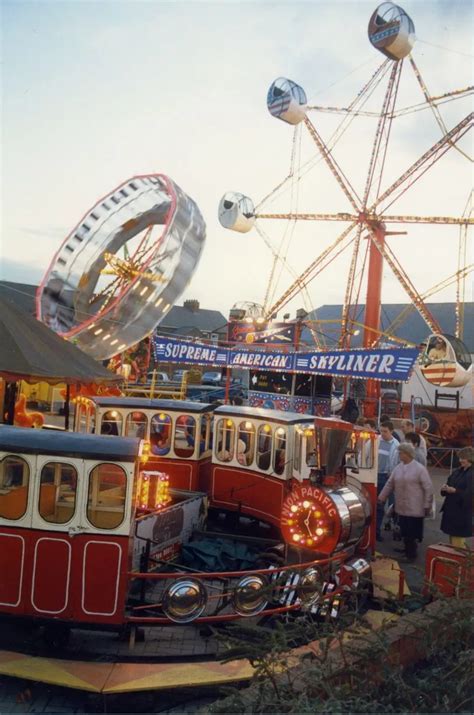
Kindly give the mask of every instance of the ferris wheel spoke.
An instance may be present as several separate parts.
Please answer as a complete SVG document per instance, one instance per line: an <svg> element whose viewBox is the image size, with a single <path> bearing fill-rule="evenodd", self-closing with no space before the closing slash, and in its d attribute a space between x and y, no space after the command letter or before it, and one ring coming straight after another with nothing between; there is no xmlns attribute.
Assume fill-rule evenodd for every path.
<svg viewBox="0 0 474 715"><path fill-rule="evenodd" d="M306 115L304 122L311 136L315 142L324 160L355 211L359 211L360 204L360 200L357 193L348 180L332 155L331 151L323 141L316 129Z"/></svg>
<svg viewBox="0 0 474 715"><path fill-rule="evenodd" d="M379 241L376 232L369 226L369 232L370 239L374 244L385 260L389 265L400 284L412 301L414 305L432 332L437 333L442 332L441 328L438 323L425 304L423 299L414 286L406 272L387 244Z"/></svg>
<svg viewBox="0 0 474 715"><path fill-rule="evenodd" d="M364 110L362 108L374 89L376 87L391 64L390 59L385 59L377 68L369 80L357 94L350 104L346 107L330 107L318 105L308 105L306 110L325 113L340 114L346 116L356 116L379 117L379 112Z"/></svg>
<svg viewBox="0 0 474 715"><path fill-rule="evenodd" d="M89 301L89 306L92 306L102 301L106 301L100 307L100 311L107 305L120 288L124 280L122 276L118 276L100 291L92 295Z"/></svg>
<svg viewBox="0 0 474 715"><path fill-rule="evenodd" d="M447 278L441 281L421 295L422 300L425 301L442 290L467 277L474 269L474 264L465 265L457 270L456 272ZM386 330L388 334L392 333L402 325L415 309L414 305L410 304L405 307L391 323Z"/></svg>
<svg viewBox="0 0 474 715"><path fill-rule="evenodd" d="M134 264L146 262L148 254L153 254L157 249L162 239L162 236L155 241L150 241L153 231L154 226L150 226L146 231L145 234L130 259Z"/></svg>
<svg viewBox="0 0 474 715"><path fill-rule="evenodd" d="M377 195L380 188L387 152L393 118L392 116L396 101L403 64L403 59L402 61L393 64L383 102L374 138L362 204L363 211L366 211L375 176L378 170Z"/></svg>
<svg viewBox="0 0 474 715"><path fill-rule="evenodd" d="M357 114L356 107L361 109L370 98L382 80L391 65L391 61L386 59L375 71L370 79L362 88L348 106L343 119L337 127L329 139L326 144L328 150L332 151L349 127ZM257 204L256 209L257 211L271 199L275 199L279 192L287 190L287 185L290 181L295 180L299 181L318 163L324 159L319 151L318 154L307 161L296 170L292 163L288 175ZM296 139L296 130L299 126L295 128L293 139L292 157L293 158ZM378 112L373 115L379 117ZM313 109L309 105L308 110Z"/></svg>
<svg viewBox="0 0 474 715"><path fill-rule="evenodd" d="M456 321L455 336L462 339L464 331L464 314L466 283L466 277L467 273L463 272L463 268L466 264L467 260L468 232L467 224L460 227L458 247L458 268L456 284L456 310L455 308ZM463 213L463 217L471 217L473 210L473 200L474 192L471 191Z"/></svg>
<svg viewBox="0 0 474 715"><path fill-rule="evenodd" d="M470 217L425 216L405 215L387 215L383 214L383 223L398 223L421 224L440 224L457 225L466 226L474 224L474 218Z"/></svg>
<svg viewBox="0 0 474 715"><path fill-rule="evenodd" d="M287 221L309 221L311 220L352 222L358 220L360 214L351 214L343 212L335 214L307 213L280 213L256 214L254 218L259 219L284 220Z"/></svg>
<svg viewBox="0 0 474 715"><path fill-rule="evenodd" d="M266 314L269 303L275 291L274 284L274 277L278 263L285 267L289 273L294 279L298 278L297 272L289 263L286 257L282 256L273 246L268 236L257 223L255 227L257 231L272 254L273 258L269 281L268 280L263 307L263 313ZM309 302L309 295L307 290L305 287L303 290Z"/></svg>
<svg viewBox="0 0 474 715"><path fill-rule="evenodd" d="M435 103L433 102L426 85L416 64L412 56L410 54L409 60L417 80L424 95L426 101L432 110L436 120L441 130L445 134L449 133L439 110ZM454 148L467 159L472 162L474 160L470 156L455 144L451 143Z"/></svg>
<svg viewBox="0 0 474 715"><path fill-rule="evenodd" d="M362 224L359 224L357 228L349 271L344 301L342 310L341 325L341 333L339 343L341 347L345 344L348 332L348 324L349 312L351 304L355 280L356 270L358 259L360 242L362 231Z"/></svg>
<svg viewBox="0 0 474 715"><path fill-rule="evenodd" d="M431 96L429 102L425 100L424 102L414 104L395 110L393 114L394 118L407 115L425 110L442 105L449 102L464 98L473 94L474 88L472 85L458 90L454 90L438 96Z"/></svg>
<svg viewBox="0 0 474 715"><path fill-rule="evenodd" d="M438 160L453 146L453 141L459 141L467 132L472 127L474 114L471 112L449 132L437 142L415 162L389 187L382 193L372 205L369 210L370 213L374 212L377 207L381 206L385 200L397 192L390 202L380 211L384 211L390 206Z"/></svg>
<svg viewBox="0 0 474 715"><path fill-rule="evenodd" d="M353 229L357 224L353 221L332 244L321 253L293 283L277 301L267 311L267 316L271 316L285 305L301 290L307 287L308 283L315 278L318 273L322 270L344 250L350 245L355 238L354 236L348 241L346 241Z"/></svg>

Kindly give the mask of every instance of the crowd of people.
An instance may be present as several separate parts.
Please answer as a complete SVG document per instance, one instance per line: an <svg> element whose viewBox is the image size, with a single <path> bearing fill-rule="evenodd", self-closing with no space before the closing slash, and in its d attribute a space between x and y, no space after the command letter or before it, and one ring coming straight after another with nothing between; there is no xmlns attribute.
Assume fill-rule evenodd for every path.
<svg viewBox="0 0 474 715"><path fill-rule="evenodd" d="M395 429L393 422L386 416L382 416L379 423L376 531L376 540L380 542L383 538L382 531L383 525L397 529L403 543L403 548L393 550L403 552L406 561L416 560L418 544L423 540L424 518L434 515L434 488L427 466L427 444L422 435L418 434L412 421L408 419L402 420L399 428ZM449 476L440 491L444 499L441 509L441 529L449 538L449 543L456 548L466 548L466 538L472 537L472 486L474 455L474 447L465 447L457 453L459 465ZM376 429L375 421L361 417L357 422L367 428Z"/></svg>

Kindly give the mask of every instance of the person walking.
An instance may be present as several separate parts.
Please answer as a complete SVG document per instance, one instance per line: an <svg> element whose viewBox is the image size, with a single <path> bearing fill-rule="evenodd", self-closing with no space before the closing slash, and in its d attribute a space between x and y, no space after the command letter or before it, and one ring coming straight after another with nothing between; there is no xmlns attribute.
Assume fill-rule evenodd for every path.
<svg viewBox="0 0 474 715"><path fill-rule="evenodd" d="M385 486L390 475L398 461L398 443L393 434L393 423L389 420L380 423L380 438L378 442L378 463L377 486L377 497ZM376 521L376 541L382 541L381 528L384 516L384 506L381 504L377 504Z"/></svg>
<svg viewBox="0 0 474 715"><path fill-rule="evenodd" d="M404 436L403 441L406 441L407 434L410 433L415 432L415 425L413 421L408 419L404 419L401 423L401 429ZM426 462L427 456L427 444L425 439L422 434L416 433L419 435L420 441L419 447L424 455Z"/></svg>
<svg viewBox="0 0 474 715"><path fill-rule="evenodd" d="M417 542L421 542L423 538L423 527L424 517L428 516L431 512L433 496L433 484L426 468L414 460L415 450L412 444L404 442L399 445L398 451L400 458L400 462L393 471L377 499L382 506L393 491L395 498L395 510L397 514L400 534L404 542L404 552L408 561L413 561L417 554Z"/></svg>
<svg viewBox="0 0 474 715"><path fill-rule="evenodd" d="M427 468L427 463L426 454L423 450L421 446L421 442L419 433L414 432L405 432L405 441L411 443L415 449L415 460Z"/></svg>
<svg viewBox="0 0 474 715"><path fill-rule="evenodd" d="M449 541L452 546L460 548L466 548L465 538L472 536L472 488L474 453L474 448L467 447L460 450L458 454L460 466L450 474L446 483L441 488L441 493L445 498L441 510L442 514L441 525L441 530L449 536Z"/></svg>

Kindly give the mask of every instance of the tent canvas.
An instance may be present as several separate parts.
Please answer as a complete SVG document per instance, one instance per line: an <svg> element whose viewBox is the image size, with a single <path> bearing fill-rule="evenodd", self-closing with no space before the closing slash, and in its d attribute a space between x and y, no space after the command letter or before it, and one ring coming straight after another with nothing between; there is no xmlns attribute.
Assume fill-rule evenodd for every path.
<svg viewBox="0 0 474 715"><path fill-rule="evenodd" d="M10 302L0 298L0 376L6 381L26 380L31 383L42 381L50 383L62 382L67 384L88 383L114 383L121 382L123 378L108 370L104 366L58 335L45 325Z"/></svg>

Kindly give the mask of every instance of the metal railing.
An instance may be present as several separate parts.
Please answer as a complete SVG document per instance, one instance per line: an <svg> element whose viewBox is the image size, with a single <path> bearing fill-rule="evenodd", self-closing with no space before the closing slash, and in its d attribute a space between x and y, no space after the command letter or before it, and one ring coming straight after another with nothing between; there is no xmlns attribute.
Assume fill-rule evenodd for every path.
<svg viewBox="0 0 474 715"><path fill-rule="evenodd" d="M127 621L132 624L167 625L178 622L166 612L167 593L172 586L178 586L180 581L196 584L206 595L206 603L197 615L185 622L204 623L225 622L252 615L264 616L304 609L313 615L337 617L344 588L337 584L331 574L334 564L340 565L348 559L348 553L342 551L331 556L306 563L283 566L278 565L269 568L227 572L207 572L190 570L170 572L128 572L128 581L148 582L146 597L142 587L140 604L132 606ZM248 577L260 579L262 588L251 595L258 601L261 597L261 606L256 605L255 612L242 613L238 606L238 592L245 589L245 581ZM318 583L310 586L305 581L309 571L317 570L319 576ZM248 597L248 590L243 598Z"/></svg>
<svg viewBox="0 0 474 715"><path fill-rule="evenodd" d="M432 460L430 466L444 468L449 468L450 472L453 471L454 463L456 455L463 448L447 447L428 447L427 452L428 460ZM449 461L449 467L445 462Z"/></svg>

